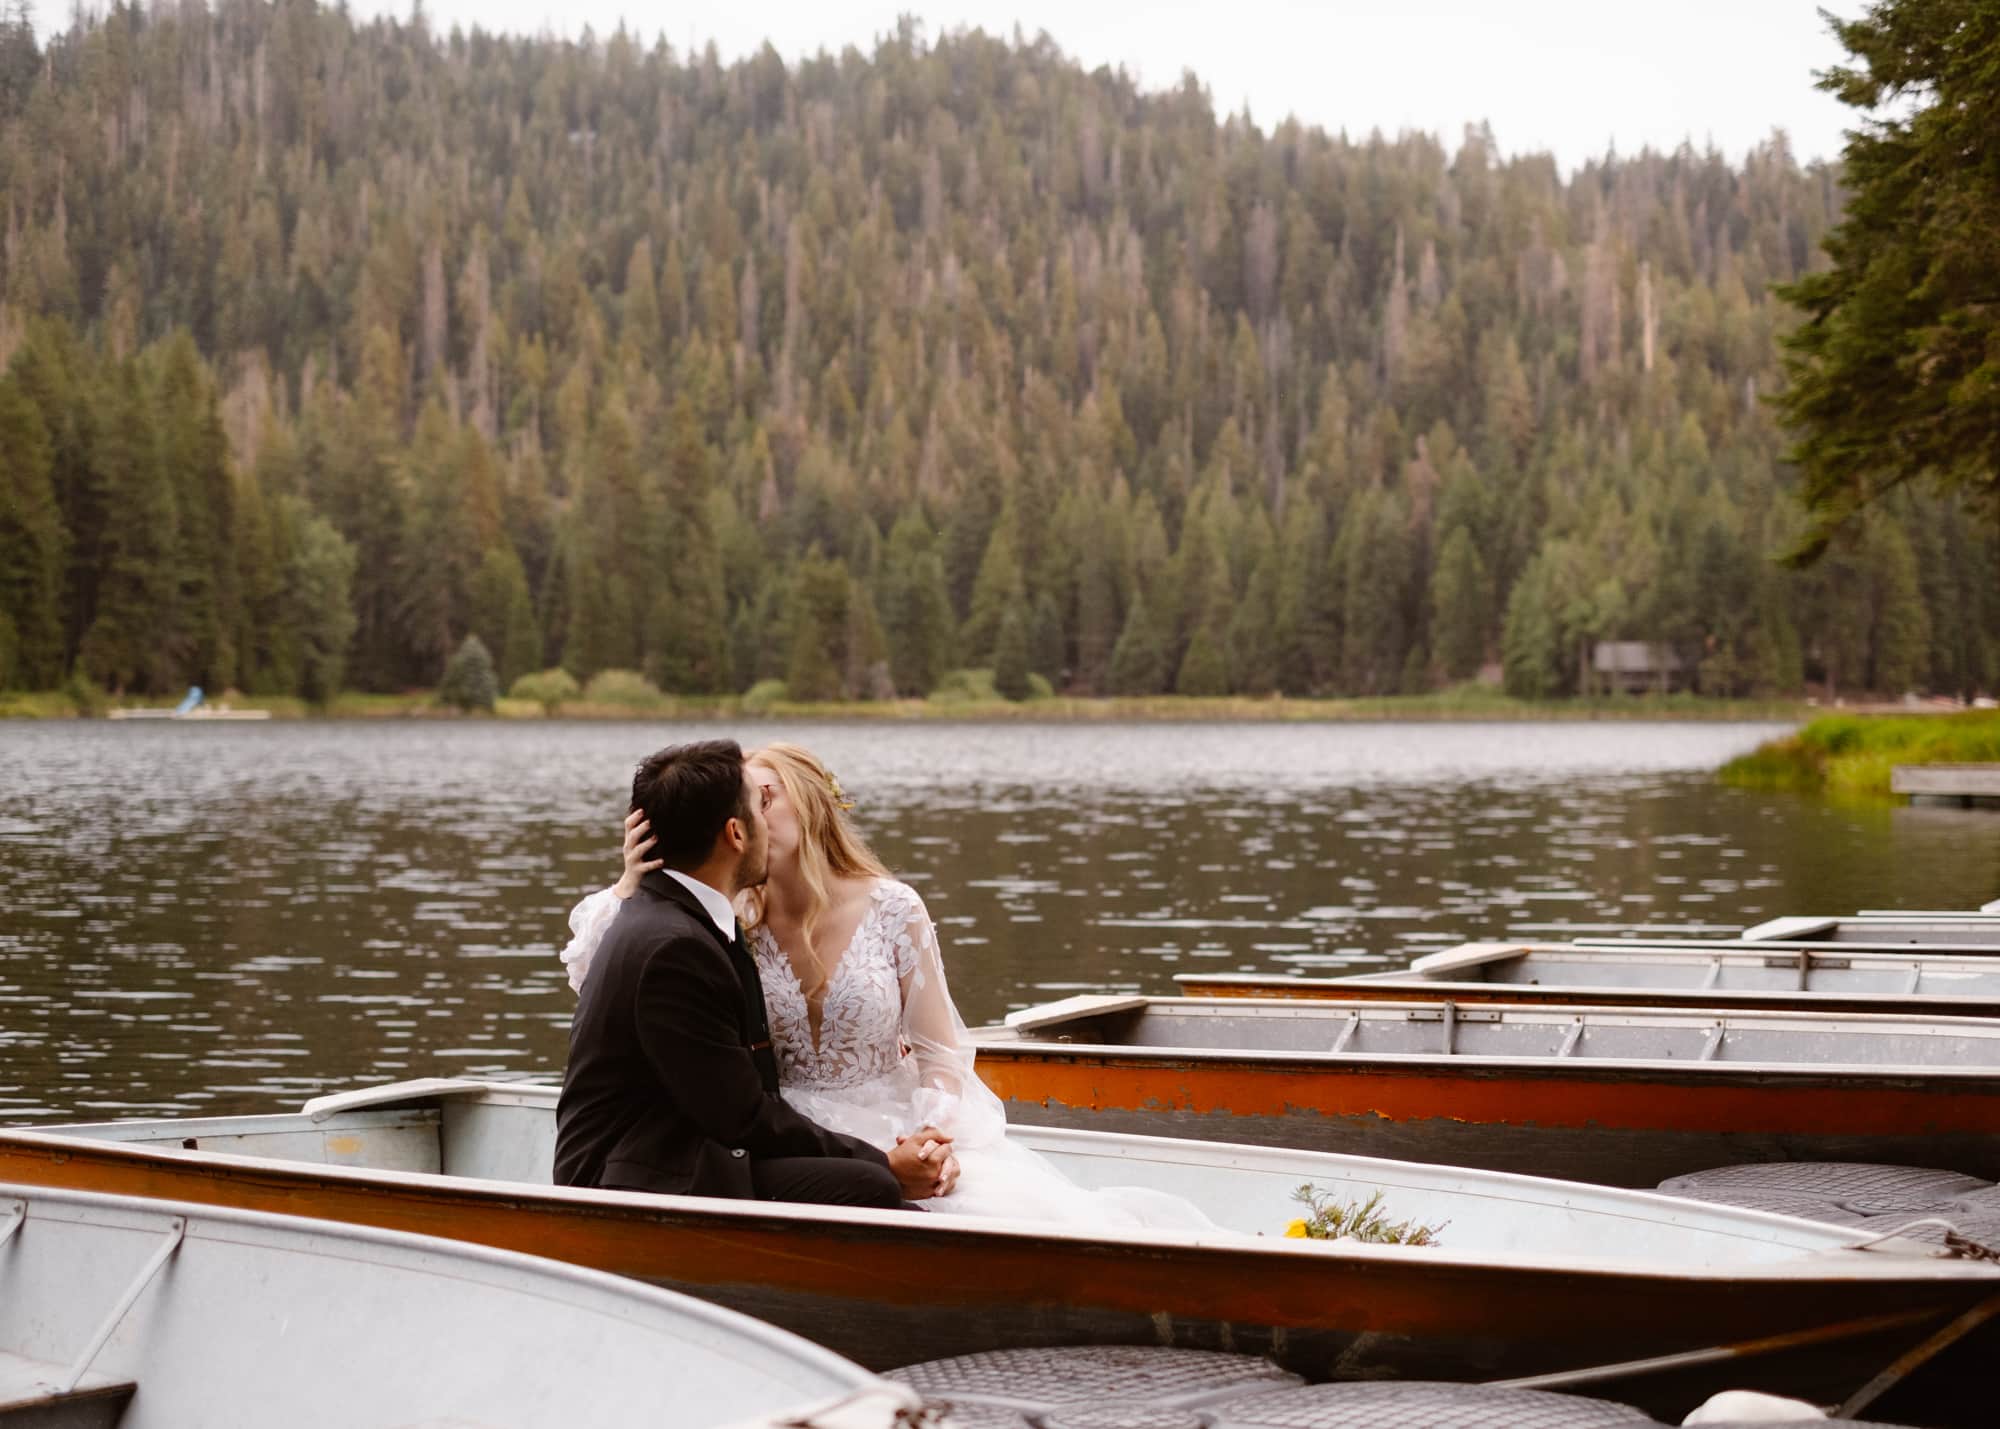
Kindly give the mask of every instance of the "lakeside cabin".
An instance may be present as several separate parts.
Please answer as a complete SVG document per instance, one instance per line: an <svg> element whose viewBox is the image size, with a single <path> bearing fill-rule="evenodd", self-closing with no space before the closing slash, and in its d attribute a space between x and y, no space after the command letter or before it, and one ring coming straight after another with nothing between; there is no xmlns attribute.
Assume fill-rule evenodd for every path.
<svg viewBox="0 0 2000 1429"><path fill-rule="evenodd" d="M1669 693L1685 690L1689 684L1687 667L1667 644L1636 641L1600 641L1595 644L1592 657L1593 674L1600 688L1620 694Z"/></svg>

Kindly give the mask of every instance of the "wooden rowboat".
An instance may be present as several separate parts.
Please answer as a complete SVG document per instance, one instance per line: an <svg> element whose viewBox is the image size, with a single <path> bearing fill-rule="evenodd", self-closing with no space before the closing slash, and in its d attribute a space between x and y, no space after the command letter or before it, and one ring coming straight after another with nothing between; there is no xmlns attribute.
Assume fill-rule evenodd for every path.
<svg viewBox="0 0 2000 1429"><path fill-rule="evenodd" d="M1331 1150L1641 1186L1720 1165L1779 1160L1847 1161L1945 1167L2000 1181L2000 1020L1419 1002L1333 1003L1278 999L1080 997L1011 1015L1008 1027L977 1031L979 1072L1021 1122Z"/></svg>
<svg viewBox="0 0 2000 1429"><path fill-rule="evenodd" d="M1783 1354L1717 1360L1672 1382L1641 1380L1615 1396L1687 1406L1732 1384L1836 1397L1941 1320L2000 1299L2000 1265L1922 1255L1905 1239L1854 1250L1855 1230L1644 1193L1365 1158L1061 1131L1019 1133L1083 1185L1149 1185L1190 1197L1219 1223L1217 1232L1094 1229L927 1214L629 1194L550 1187L555 1088L435 1081L327 1098L302 1115L147 1121L0 1132L0 1179L168 1197L446 1235L645 1279L762 1316L875 1368L997 1348L1054 1344L1162 1344L1265 1354L1310 1377L1467 1378L1535 1374L1749 1340ZM1437 1247L1296 1240L1282 1235L1303 1182L1340 1196L1382 1192L1391 1215L1446 1224Z"/></svg>
<svg viewBox="0 0 2000 1429"><path fill-rule="evenodd" d="M1237 973L1179 974L1177 984L1186 996L1289 998L1331 1001L1453 1001L1464 1005L1503 1002L1522 1005L1747 1009L2000 1018L2000 959L1980 956L1857 952L1820 947L1660 946L1613 942L1585 944L1486 943L1467 944L1418 957L1407 970L1329 978Z"/></svg>
<svg viewBox="0 0 2000 1429"><path fill-rule="evenodd" d="M292 1429L421 1424L561 1429L580 1424L657 1424L664 1404L676 1426L776 1425L843 1412L858 1429L891 1429L922 1401L814 1344L713 1305L604 1274L462 1243L240 1210L0 1183L0 1422L136 1429L285 1425Z"/></svg>

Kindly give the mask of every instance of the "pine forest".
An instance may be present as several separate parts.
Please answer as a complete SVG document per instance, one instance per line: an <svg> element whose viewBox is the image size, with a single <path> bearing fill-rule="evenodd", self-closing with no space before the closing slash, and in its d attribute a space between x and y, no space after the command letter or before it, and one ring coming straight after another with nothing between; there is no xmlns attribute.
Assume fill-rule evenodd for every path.
<svg viewBox="0 0 2000 1429"><path fill-rule="evenodd" d="M470 634L488 651L498 686L614 678L697 696L777 688L796 701L923 696L958 670L989 669L1000 693L1381 695L1439 690L1482 676L1531 699L1599 693L1601 641L1671 651L1659 675L1705 695L1980 693L2000 681L2000 537L1946 495L1900 490L1804 569L1780 561L1805 526L1772 399L1791 311L1773 290L1817 269L1844 200L1838 165L1798 163L1778 133L1738 165L1714 152L1610 154L1568 175L1548 155L1504 155L1491 132L1348 136L1216 110L1196 75L1162 91L1074 63L1048 40L902 27L874 47L787 63L771 48L736 64L633 37L516 38L354 17L304 0L175 0L78 19L42 46L21 0L0 27L0 688L176 695L187 686L306 698L435 687Z"/></svg>

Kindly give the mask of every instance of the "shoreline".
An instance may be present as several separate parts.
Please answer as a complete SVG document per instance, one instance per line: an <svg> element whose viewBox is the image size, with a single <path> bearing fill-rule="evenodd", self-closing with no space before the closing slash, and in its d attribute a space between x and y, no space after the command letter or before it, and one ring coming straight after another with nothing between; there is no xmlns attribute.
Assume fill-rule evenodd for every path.
<svg viewBox="0 0 2000 1429"><path fill-rule="evenodd" d="M501 699L492 713L468 713L440 706L430 690L398 694L343 694L321 709L294 698L227 697L214 707L241 712L262 711L279 721L437 720L441 721L646 720L810 722L1107 723L1482 723L1623 722L1803 723L1826 711L1798 700L1709 700L1688 696L1631 696L1534 702L1481 692L1337 699L1161 696L1139 698L1055 696L1016 702L973 698L816 703L725 698L663 698L658 703L606 705L575 700L547 709L532 701ZM173 706L118 701L86 709L65 692L0 695L0 720L101 719L112 708L168 710Z"/></svg>
<svg viewBox="0 0 2000 1429"><path fill-rule="evenodd" d="M2000 762L2000 711L1977 710L1950 713L1942 717L1901 712L1898 716L1863 718L1847 712L1823 713L1792 734L1770 741L1725 765L1716 776L1724 785L1755 790L1819 793L1834 797L1886 802L1902 798L1891 790L1892 771L1896 765L1914 765Z"/></svg>

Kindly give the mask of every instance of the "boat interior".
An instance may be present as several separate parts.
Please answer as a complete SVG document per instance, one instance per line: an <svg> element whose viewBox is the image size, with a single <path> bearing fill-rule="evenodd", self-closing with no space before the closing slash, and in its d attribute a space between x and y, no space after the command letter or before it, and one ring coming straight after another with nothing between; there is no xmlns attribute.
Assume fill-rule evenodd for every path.
<svg viewBox="0 0 2000 1429"><path fill-rule="evenodd" d="M1325 1003L1292 999L1121 998L1084 996L1010 1016L1006 1028L974 1035L996 1045L1017 1042L1279 1054L1711 1062L1822 1067L1899 1067L1962 1070L2000 1069L2000 1020L1769 1012L1521 1007L1443 1003Z"/></svg>
<svg viewBox="0 0 2000 1429"><path fill-rule="evenodd" d="M1378 1158L1020 1126L1009 1136L1049 1157L1068 1179L1084 1187L1142 1187L1186 1197L1210 1217L1230 1245L1243 1236L1282 1237L1288 1222L1305 1214L1295 1195L1303 1184L1352 1205L1381 1193L1381 1212L1391 1220L1443 1225L1438 1244L1446 1251L1569 1261L1665 1260L1677 1265L1751 1265L1840 1250L1856 1238L1845 1228L1647 1193ZM97 1123L0 1134L0 1150L9 1136L84 1138L207 1158L239 1157L421 1177L470 1178L479 1182L548 1185L554 1138L555 1088L523 1084L440 1081L361 1089L318 1100L302 1114ZM769 1203L671 1199L666 1204L718 1214L816 1216L826 1212ZM1005 1226L1045 1233L1047 1225L951 1219L940 1214L927 1217L926 1226L966 1230ZM843 1218L903 1225L898 1212L841 1211ZM551 1199L595 1198L613 1193L565 1191ZM660 1200L620 1195L642 1210Z"/></svg>

